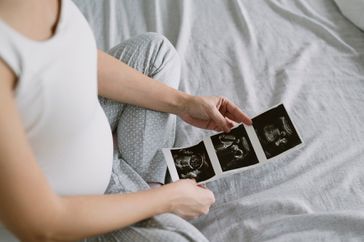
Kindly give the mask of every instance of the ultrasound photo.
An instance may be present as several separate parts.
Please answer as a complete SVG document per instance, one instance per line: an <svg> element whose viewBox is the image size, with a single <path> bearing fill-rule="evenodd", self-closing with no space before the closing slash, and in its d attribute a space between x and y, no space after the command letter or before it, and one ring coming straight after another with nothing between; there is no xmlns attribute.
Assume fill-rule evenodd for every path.
<svg viewBox="0 0 364 242"><path fill-rule="evenodd" d="M221 167L223 171L231 170L253 165L259 162L256 155L243 124L231 130L229 133L223 133L212 136L211 139Z"/></svg>
<svg viewBox="0 0 364 242"><path fill-rule="evenodd" d="M263 149L266 157L268 159L276 156L291 148L292 148L302 143L302 142L289 117L283 105L282 104L252 119L254 128Z"/></svg>
<svg viewBox="0 0 364 242"><path fill-rule="evenodd" d="M215 174L214 169L213 171L212 165L207 153L206 148L203 142L201 142L194 146L186 148L180 149L171 150L172 155L177 171L178 175L180 179L193 178L198 182L206 180L214 176Z"/></svg>

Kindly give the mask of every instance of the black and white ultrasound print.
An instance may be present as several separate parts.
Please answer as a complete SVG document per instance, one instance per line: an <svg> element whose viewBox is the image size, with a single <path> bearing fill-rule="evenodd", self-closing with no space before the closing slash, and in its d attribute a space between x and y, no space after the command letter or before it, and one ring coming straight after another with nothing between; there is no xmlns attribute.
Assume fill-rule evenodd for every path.
<svg viewBox="0 0 364 242"><path fill-rule="evenodd" d="M239 125L228 133L222 133L212 136L211 139L222 170L226 171L240 168L253 165L259 163L258 159L252 146L251 142L247 133L243 125Z"/></svg>
<svg viewBox="0 0 364 242"><path fill-rule="evenodd" d="M265 112L252 119L254 128L264 152L267 159L274 157L302 143L302 141L284 107L282 103L276 107Z"/></svg>
<svg viewBox="0 0 364 242"><path fill-rule="evenodd" d="M228 133L219 133L205 139L198 144L193 146L181 148L168 148L162 149L164 155L173 181L180 179L193 178L199 183L220 178L226 172L232 173L240 171L244 168L253 167L257 164L262 163L287 151L297 147L303 143L288 114L283 104L280 104L257 116L252 119L253 123L251 127L241 124L235 127Z"/></svg>
<svg viewBox="0 0 364 242"><path fill-rule="evenodd" d="M179 149L175 149L171 150L172 155L177 171L178 175L180 179L188 179L186 178L194 179L198 182L206 180L214 176L215 174L209 157L205 146L203 142L201 142L194 146L186 148Z"/></svg>

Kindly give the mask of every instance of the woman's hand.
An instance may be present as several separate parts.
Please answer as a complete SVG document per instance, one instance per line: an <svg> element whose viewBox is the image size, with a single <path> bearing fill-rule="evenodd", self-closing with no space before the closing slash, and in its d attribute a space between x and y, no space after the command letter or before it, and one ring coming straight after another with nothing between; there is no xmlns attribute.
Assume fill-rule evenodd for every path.
<svg viewBox="0 0 364 242"><path fill-rule="evenodd" d="M164 186L166 188L170 188L172 193L169 197L171 199L170 204L170 212L180 216L186 219L193 219L203 214L207 214L211 205L215 202L214 194L209 190L205 188L198 186L195 180L188 179L184 179Z"/></svg>
<svg viewBox="0 0 364 242"><path fill-rule="evenodd" d="M250 118L245 114L234 104L231 101L224 97L206 96L190 96L183 104L181 111L177 114L181 119L190 124L197 127L211 130L229 132L236 122L251 125L252 122Z"/></svg>

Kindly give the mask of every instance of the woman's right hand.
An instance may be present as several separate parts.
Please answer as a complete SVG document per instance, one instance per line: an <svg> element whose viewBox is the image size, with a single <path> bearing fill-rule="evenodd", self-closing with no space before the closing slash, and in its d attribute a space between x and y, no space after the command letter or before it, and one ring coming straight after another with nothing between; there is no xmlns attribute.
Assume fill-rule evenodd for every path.
<svg viewBox="0 0 364 242"><path fill-rule="evenodd" d="M180 216L186 219L193 219L199 217L200 215L207 214L211 205L215 202L214 194L209 190L205 188L198 186L195 180L189 179L184 179L164 186L170 188L171 193L170 200L170 212Z"/></svg>

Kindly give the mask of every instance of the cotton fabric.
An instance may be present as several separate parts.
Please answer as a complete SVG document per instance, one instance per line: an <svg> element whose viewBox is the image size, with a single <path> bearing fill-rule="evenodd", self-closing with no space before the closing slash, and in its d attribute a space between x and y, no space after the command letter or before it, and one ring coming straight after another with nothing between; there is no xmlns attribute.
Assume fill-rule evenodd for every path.
<svg viewBox="0 0 364 242"><path fill-rule="evenodd" d="M176 117L166 113L162 113L130 105L122 104L105 98L99 97L108 119L117 139L117 145L115 149L113 168L113 173L106 194L134 192L149 189L148 182L155 182L164 183L166 178L166 163L159 148L174 146ZM113 56L139 71L172 87L177 88L180 80L180 62L178 54L168 40L159 34L151 33L146 33L127 40L116 46L109 51ZM188 222L173 214L162 214L143 221L123 229L85 240L102 242L117 241L137 241L184 242L189 241L202 242L207 240L197 229Z"/></svg>
<svg viewBox="0 0 364 242"><path fill-rule="evenodd" d="M283 101L305 144L301 149L268 162L262 166L206 184L215 194L216 202L208 214L192 222L209 240L218 242L225 241L362 241L364 237L364 177L364 108L364 33L343 16L333 0L225 0L185 0L181 1L159 0L89 1L75 0L77 4L90 22L100 48L108 49L122 40L149 31L157 32L166 36L176 48L181 58L182 67L180 88L195 95L225 95L252 117ZM177 120L176 146L186 146L194 144L212 133L191 126Z"/></svg>
<svg viewBox="0 0 364 242"><path fill-rule="evenodd" d="M16 104L30 145L38 164L47 178L52 189L60 195L103 194L107 186L111 174L113 149L111 132L105 115L98 101L97 94L97 51L94 37L87 22L72 1L63 0L61 6L61 16L55 33L50 39L43 41L31 40L13 29L3 21L0 20L0 57L7 63L17 76L18 80L15 92Z"/></svg>
<svg viewBox="0 0 364 242"><path fill-rule="evenodd" d="M94 37L86 20L72 1L62 0L60 18L54 35L46 41L37 41L24 36L0 19L0 58L10 67L17 77L17 83L14 93L17 108L30 146L37 162L47 179L52 189L59 195L80 195L103 194L107 187L111 174L113 157L112 138L107 119L98 101L97 94L97 51ZM11 241L16 239L0 225L0 241Z"/></svg>

